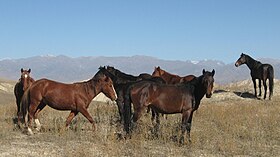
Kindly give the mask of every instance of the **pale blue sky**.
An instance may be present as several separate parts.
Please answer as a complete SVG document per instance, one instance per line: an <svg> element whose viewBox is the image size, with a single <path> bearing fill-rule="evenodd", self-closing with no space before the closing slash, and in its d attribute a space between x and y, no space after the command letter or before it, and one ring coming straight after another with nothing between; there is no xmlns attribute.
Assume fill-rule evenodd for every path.
<svg viewBox="0 0 280 157"><path fill-rule="evenodd" d="M160 59L175 60L194 60L211 59L223 61L227 63L234 62L239 56L241 52L246 52L255 58L280 58L280 0L137 0L74 0L0 0L0 59L7 58L17 59L40 55L64 55L72 57L89 56L124 56L143 55L152 56Z"/></svg>

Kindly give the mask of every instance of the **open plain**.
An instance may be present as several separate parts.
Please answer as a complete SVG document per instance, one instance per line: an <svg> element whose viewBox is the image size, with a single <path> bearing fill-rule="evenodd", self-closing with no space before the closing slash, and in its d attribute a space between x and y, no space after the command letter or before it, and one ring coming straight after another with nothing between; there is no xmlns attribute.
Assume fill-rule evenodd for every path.
<svg viewBox="0 0 280 157"><path fill-rule="evenodd" d="M40 113L39 118L42 124L42 130L31 136L25 134L15 126L14 122L16 115L16 108L15 99L13 93L13 86L15 82L9 81L1 80L0 99L0 156L65 156L69 157L90 156L181 156L264 156L280 156L280 81L275 80L274 95L272 100L255 99L252 94L253 90L252 82L248 80L221 86L215 84L213 97L209 99L204 97L199 109L195 113L193 119L191 134L192 143L183 145L179 145L178 140L180 133L181 114L172 115L168 115L167 118L161 116L161 122L160 129L156 137L153 130L153 125L150 119L150 113L145 113L138 122L136 127L130 139L126 139L123 127L118 121L118 117L117 106L113 103L93 101L89 107L89 111L94 118L96 125L96 129L93 133L90 123L80 114L73 121L69 129L65 130L64 125L65 120L69 112L65 111L58 111L47 107Z"/></svg>

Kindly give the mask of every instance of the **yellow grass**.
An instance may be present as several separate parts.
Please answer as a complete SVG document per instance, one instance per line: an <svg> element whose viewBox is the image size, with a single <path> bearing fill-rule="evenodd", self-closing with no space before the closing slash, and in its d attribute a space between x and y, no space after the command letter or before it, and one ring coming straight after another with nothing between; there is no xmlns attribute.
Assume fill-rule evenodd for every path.
<svg viewBox="0 0 280 157"><path fill-rule="evenodd" d="M94 133L90 124L82 115L78 115L72 122L70 129L64 131L64 122L69 113L65 111L57 111L47 107L41 112L39 118L43 126L42 131L32 136L24 135L21 130L15 128L12 120L16 114L16 107L12 94L1 99L0 108L0 156L103 156L244 156L280 156L280 99L276 93L272 101L265 100L259 100L247 98L245 99L233 94L229 96L227 94L232 93L233 88L225 87L217 87L219 89L226 89L230 92L215 93L211 99L204 98L198 111L194 114L191 133L192 143L181 146L177 143L180 132L181 114L167 116L167 119L161 117L161 124L158 138L153 133L153 126L150 119L150 114L146 114L142 116L136 127L130 139L125 139L124 136L123 126L117 122L118 116L116 105L111 105L104 103L93 102L90 106L89 110L96 122L96 130Z"/></svg>

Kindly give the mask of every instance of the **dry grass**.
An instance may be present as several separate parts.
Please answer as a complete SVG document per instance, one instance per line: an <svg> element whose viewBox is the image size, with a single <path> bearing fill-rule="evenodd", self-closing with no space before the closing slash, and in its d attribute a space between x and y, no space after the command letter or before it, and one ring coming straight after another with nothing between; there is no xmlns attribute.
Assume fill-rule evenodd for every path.
<svg viewBox="0 0 280 157"><path fill-rule="evenodd" d="M280 156L280 103L279 93L276 92L272 101L266 101L240 97L232 92L241 89L245 92L252 92L245 87L230 86L220 86L215 89L223 92L215 93L211 99L203 99L201 106L194 115L191 134L192 143L180 147L177 140L180 133L180 128L181 114L169 115L167 119L161 118L161 125L158 138L153 133L153 126L151 122L149 114L144 115L139 122L130 139L124 139L123 126L117 122L118 116L116 106L103 103L93 102L89 109L95 120L97 130L93 132L89 123L81 114L76 117L68 130L64 130L64 122L69 112L63 112L54 110L48 107L41 112L40 116L40 120L43 126L42 131L32 136L27 136L15 127L12 120L16 113L16 106L14 102L12 94L8 94L1 98L0 107L0 156L103 156L244 156Z"/></svg>

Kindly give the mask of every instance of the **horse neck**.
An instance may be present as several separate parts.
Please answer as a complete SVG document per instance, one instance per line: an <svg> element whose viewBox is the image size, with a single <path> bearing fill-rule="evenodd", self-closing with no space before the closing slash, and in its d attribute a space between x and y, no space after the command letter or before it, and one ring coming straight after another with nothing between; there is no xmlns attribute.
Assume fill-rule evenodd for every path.
<svg viewBox="0 0 280 157"><path fill-rule="evenodd" d="M97 81L93 79L92 79L88 81L83 83L85 90L90 100L91 100L97 95L101 92L101 88L97 86Z"/></svg>
<svg viewBox="0 0 280 157"><path fill-rule="evenodd" d="M32 77L28 77L28 78L25 79L27 80L22 80L21 78L20 83L24 88L25 89L26 89L31 86L31 84L35 81ZM25 88L25 86L26 86L26 87Z"/></svg>
<svg viewBox="0 0 280 157"><path fill-rule="evenodd" d="M137 77L129 74L124 73L118 70L116 70L116 76L120 78L121 80L130 81L136 81L137 79Z"/></svg>
<svg viewBox="0 0 280 157"><path fill-rule="evenodd" d="M178 77L178 75L174 75L169 73L165 71L164 72L161 76L167 83L170 83L174 77Z"/></svg>
<svg viewBox="0 0 280 157"><path fill-rule="evenodd" d="M205 95L207 90L205 86L203 86L202 81L203 76L201 76L197 78L197 82L195 84L195 92L194 90L196 102L197 104L195 105L199 105L201 100L204 96Z"/></svg>
<svg viewBox="0 0 280 157"><path fill-rule="evenodd" d="M256 66L257 68L260 63L259 61L255 60L249 56L246 56L246 64L250 70L252 70L256 68Z"/></svg>

